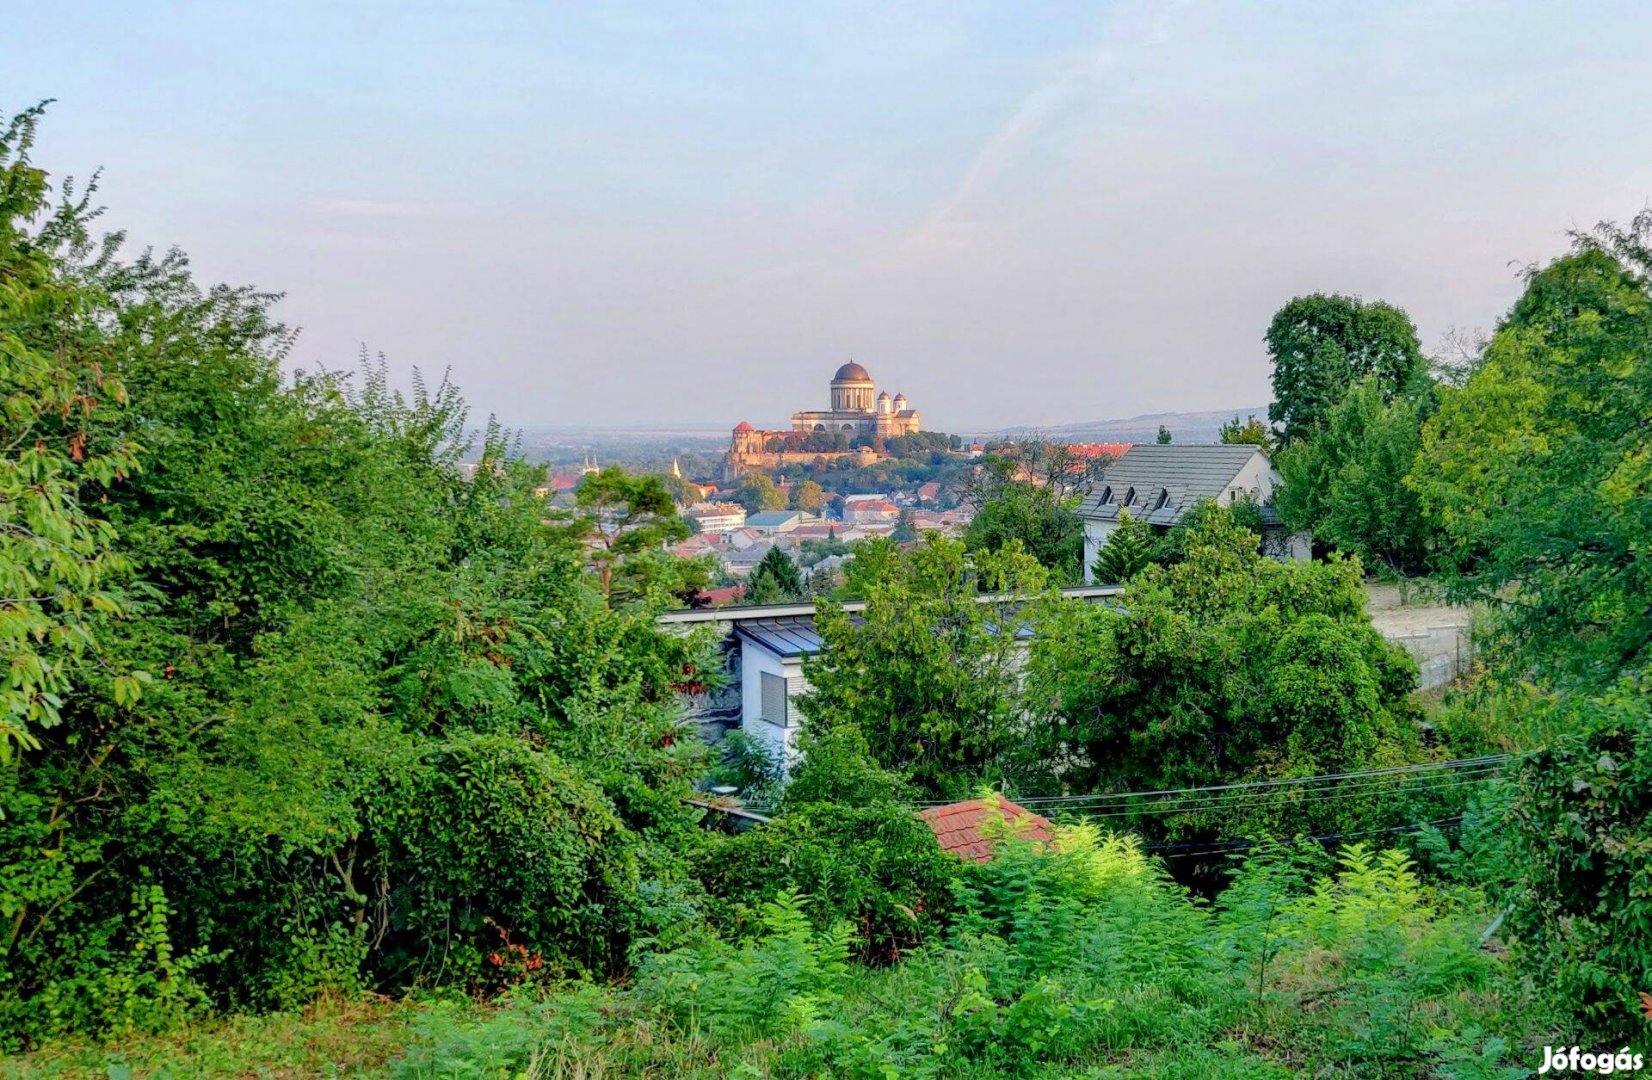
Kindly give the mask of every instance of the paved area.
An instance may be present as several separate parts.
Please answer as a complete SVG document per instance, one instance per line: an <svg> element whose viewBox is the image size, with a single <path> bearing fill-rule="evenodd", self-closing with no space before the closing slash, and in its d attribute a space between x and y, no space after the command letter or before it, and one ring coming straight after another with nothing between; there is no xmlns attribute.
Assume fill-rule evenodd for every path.
<svg viewBox="0 0 1652 1080"><path fill-rule="evenodd" d="M1385 637L1403 644L1419 662L1421 688L1430 689L1445 685L1467 666L1471 654L1468 636L1470 608L1445 604L1413 589L1409 602L1404 602L1399 587L1389 584L1367 584L1368 606L1373 624Z"/></svg>

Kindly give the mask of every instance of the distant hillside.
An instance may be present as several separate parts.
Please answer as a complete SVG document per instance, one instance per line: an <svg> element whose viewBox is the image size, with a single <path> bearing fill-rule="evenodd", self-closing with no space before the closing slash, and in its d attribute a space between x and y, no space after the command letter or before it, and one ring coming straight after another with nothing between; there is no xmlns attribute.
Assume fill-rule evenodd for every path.
<svg viewBox="0 0 1652 1080"><path fill-rule="evenodd" d="M1080 442L1153 442L1162 424L1170 430L1176 442L1194 444L1217 442L1221 425L1237 416L1242 420L1251 415L1266 420L1267 405L1222 410L1147 414L1126 418L1079 422L1059 425L1010 427L978 434L989 438L1039 438Z"/></svg>

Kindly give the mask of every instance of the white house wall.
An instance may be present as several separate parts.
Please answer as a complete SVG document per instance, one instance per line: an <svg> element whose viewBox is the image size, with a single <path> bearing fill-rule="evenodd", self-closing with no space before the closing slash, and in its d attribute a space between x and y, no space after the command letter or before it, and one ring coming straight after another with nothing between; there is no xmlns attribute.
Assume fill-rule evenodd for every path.
<svg viewBox="0 0 1652 1080"><path fill-rule="evenodd" d="M783 658L753 641L743 639L741 643L742 717L741 727L749 734L760 741L788 768L797 757L795 745L800 729L800 719L795 704L795 698L807 689L800 660ZM786 680L789 725L782 727L762 718L762 673L768 673Z"/></svg>

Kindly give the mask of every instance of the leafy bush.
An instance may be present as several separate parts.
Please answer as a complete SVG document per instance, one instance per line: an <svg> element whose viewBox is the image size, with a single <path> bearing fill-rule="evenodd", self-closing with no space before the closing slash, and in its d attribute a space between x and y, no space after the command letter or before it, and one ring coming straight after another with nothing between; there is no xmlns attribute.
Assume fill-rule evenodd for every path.
<svg viewBox="0 0 1652 1080"><path fill-rule="evenodd" d="M1509 865L1515 876L1513 919L1527 943L1535 968L1572 1004L1611 1037L1627 1037L1633 1027L1641 992L1652 985L1652 889L1648 889L1652 780L1652 678L1628 678L1606 694L1563 699L1544 707L1565 714L1570 731L1523 760L1513 780L1513 801L1506 820L1517 828Z"/></svg>
<svg viewBox="0 0 1652 1080"><path fill-rule="evenodd" d="M888 962L927 938L947 915L956 860L938 847L927 825L907 808L888 803L860 806L816 803L785 810L768 825L716 841L703 853L702 872L708 892L734 906L722 916L727 925L744 926L748 911L788 887L811 898L810 913L822 927L844 922L854 928L854 949L861 960Z"/></svg>

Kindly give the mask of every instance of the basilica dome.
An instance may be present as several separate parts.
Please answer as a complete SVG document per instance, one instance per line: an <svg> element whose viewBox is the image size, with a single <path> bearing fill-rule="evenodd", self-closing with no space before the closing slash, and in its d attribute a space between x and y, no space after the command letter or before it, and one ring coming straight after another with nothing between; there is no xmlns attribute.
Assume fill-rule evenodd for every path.
<svg viewBox="0 0 1652 1080"><path fill-rule="evenodd" d="M840 367L834 375L833 382L853 381L858 382L872 382L872 378L864 367L854 362L849 362Z"/></svg>

